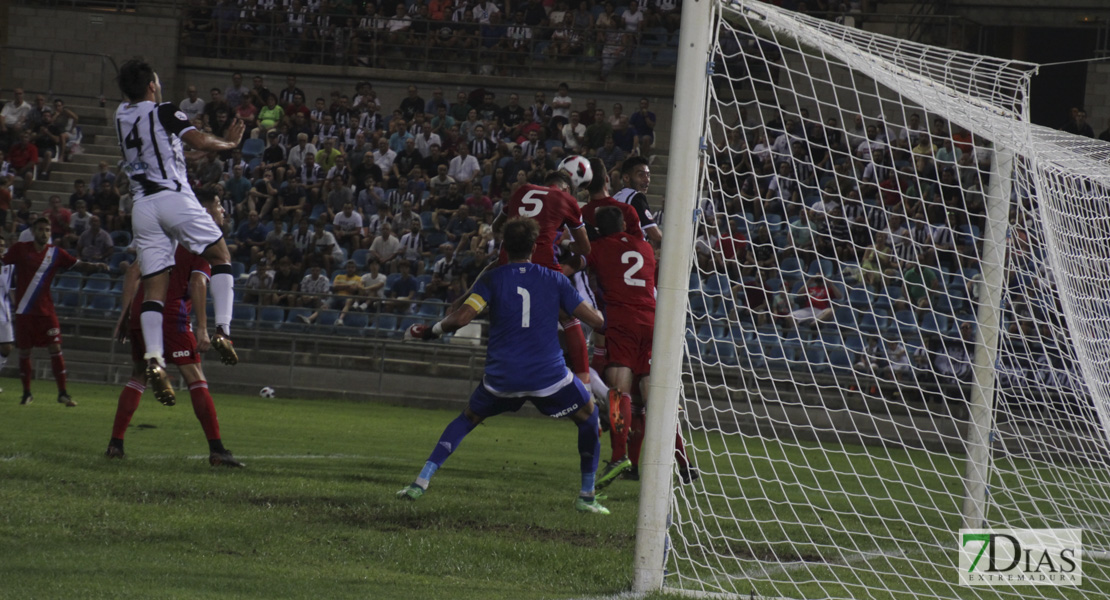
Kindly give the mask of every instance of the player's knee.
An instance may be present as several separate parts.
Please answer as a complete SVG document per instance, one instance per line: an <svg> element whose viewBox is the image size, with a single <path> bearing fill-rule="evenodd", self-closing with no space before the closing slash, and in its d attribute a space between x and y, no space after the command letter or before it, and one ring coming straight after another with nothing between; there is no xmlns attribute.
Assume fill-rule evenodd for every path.
<svg viewBox="0 0 1110 600"><path fill-rule="evenodd" d="M463 412L464 416L469 420L472 426L476 426L480 424L485 418L475 413L468 407Z"/></svg>

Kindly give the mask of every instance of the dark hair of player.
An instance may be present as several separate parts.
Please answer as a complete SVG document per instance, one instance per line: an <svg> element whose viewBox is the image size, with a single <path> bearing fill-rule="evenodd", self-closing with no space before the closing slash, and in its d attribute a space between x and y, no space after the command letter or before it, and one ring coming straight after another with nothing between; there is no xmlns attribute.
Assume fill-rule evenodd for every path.
<svg viewBox="0 0 1110 600"><path fill-rule="evenodd" d="M647 166L649 163L648 159L642 156L632 156L624 161L621 168L621 172L622 176L630 176L636 167L642 165Z"/></svg>
<svg viewBox="0 0 1110 600"><path fill-rule="evenodd" d="M605 237L620 232L623 228L623 215L617 207L611 206L607 206L597 209L595 216L595 220L597 229L600 236Z"/></svg>
<svg viewBox="0 0 1110 600"><path fill-rule="evenodd" d="M44 224L50 225L50 220L44 217L39 217L33 222L32 227L32 228L36 227L40 224L46 223ZM534 244L534 240L533 238L533 242Z"/></svg>
<svg viewBox="0 0 1110 600"><path fill-rule="evenodd" d="M206 207L217 201L218 197L215 192L207 189L202 189L194 188L194 193L200 203Z"/></svg>
<svg viewBox="0 0 1110 600"><path fill-rule="evenodd" d="M508 221L503 230L503 245L510 260L521 260L531 258L539 232L538 225L534 220L524 217L517 217Z"/></svg>
<svg viewBox="0 0 1110 600"><path fill-rule="evenodd" d="M597 158L592 158L589 160L593 176L586 189L591 195L597 193L601 192L604 188L606 182L605 172L606 174L606 168L603 161Z"/></svg>
<svg viewBox="0 0 1110 600"><path fill-rule="evenodd" d="M117 82L123 95L133 102L142 101L146 96L149 84L155 81L155 74L153 69L147 62L136 59L132 59L126 62L120 67Z"/></svg>
<svg viewBox="0 0 1110 600"><path fill-rule="evenodd" d="M544 184L549 186L557 182L561 182L565 184L569 190L574 190L574 185L569 175L561 171L553 171L548 174L544 180Z"/></svg>

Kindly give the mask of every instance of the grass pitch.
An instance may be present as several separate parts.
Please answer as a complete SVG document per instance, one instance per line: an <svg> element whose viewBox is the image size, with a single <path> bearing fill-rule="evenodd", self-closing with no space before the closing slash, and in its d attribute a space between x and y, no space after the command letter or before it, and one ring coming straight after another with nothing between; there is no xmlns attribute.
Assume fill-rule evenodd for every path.
<svg viewBox="0 0 1110 600"><path fill-rule="evenodd" d="M36 402L20 407L17 380L6 379L0 403L0 598L235 598L512 599L598 597L630 590L638 485L620 481L609 488L611 516L581 515L572 508L579 484L576 430L569 422L526 418L494 418L473 432L435 478L426 496L417 503L398 502L393 494L415 477L441 432L458 411L417 409L341 401L278 399L224 395L214 389L224 443L248 466L241 471L207 466L207 444L185 393L174 408L163 407L147 393L126 436L127 459L111 462L102 455L109 439L119 388L73 383L69 390L80 406L68 409L55 402L52 382L35 381Z"/></svg>

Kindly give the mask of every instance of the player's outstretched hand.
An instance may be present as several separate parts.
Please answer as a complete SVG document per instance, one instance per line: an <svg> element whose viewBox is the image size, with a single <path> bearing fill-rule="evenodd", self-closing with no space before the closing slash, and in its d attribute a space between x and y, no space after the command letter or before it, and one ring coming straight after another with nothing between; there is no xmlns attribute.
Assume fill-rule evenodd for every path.
<svg viewBox="0 0 1110 600"><path fill-rule="evenodd" d="M225 139L236 144L238 144L241 140L245 130L245 123L240 119L236 118L227 129Z"/></svg>
<svg viewBox="0 0 1110 600"><path fill-rule="evenodd" d="M420 324L414 324L405 332L404 339L406 341L419 340L431 340L440 337L434 333L432 327Z"/></svg>

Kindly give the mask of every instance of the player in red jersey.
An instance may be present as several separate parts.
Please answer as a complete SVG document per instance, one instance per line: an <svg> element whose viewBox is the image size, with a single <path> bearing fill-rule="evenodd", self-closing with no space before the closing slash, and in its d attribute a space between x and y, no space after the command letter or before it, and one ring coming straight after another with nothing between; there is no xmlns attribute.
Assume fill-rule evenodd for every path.
<svg viewBox="0 0 1110 600"><path fill-rule="evenodd" d="M163 312L163 337L168 360L177 366L188 384L194 412L200 422L209 445L209 463L214 466L244 467L222 444L216 412L201 365L200 353L213 347L207 331L206 301L211 269L207 260L178 245L175 255L175 264L169 272L170 280ZM132 340L133 375L120 394L111 437L105 455L109 458L125 457L123 441L126 430L139 404L147 382L145 348L140 317L145 294L140 286L141 266L136 262L125 275L123 298L125 308L117 322L116 337L122 341ZM224 217L223 207L217 195L202 192L197 194L200 202L218 225L222 224ZM197 333L195 337L189 316L194 311L197 318ZM176 402L172 396L158 399L170 407Z"/></svg>
<svg viewBox="0 0 1110 600"><path fill-rule="evenodd" d="M540 232L532 258L532 263L563 272L555 257L554 246L558 232L566 225L571 231L570 251L583 255L589 253L590 243L582 221L582 215L577 201L572 194L575 188L575 183L570 174L560 169L548 175L543 186L527 184L518 188L493 224L494 231L499 231L502 225L510 218L521 216L531 218L537 222ZM565 336L572 370L583 383L589 383L589 362L586 341L579 320L564 314L561 323ZM507 264L507 256L502 249L500 264Z"/></svg>
<svg viewBox="0 0 1110 600"><path fill-rule="evenodd" d="M16 282L15 295L15 341L20 353L19 362L23 391L21 405L32 403L31 382L33 375L31 356L34 347L47 347L51 357L52 368L58 390L58 402L71 407L77 404L66 391L66 370L61 348L60 328L50 291L54 276L60 271L73 269L85 272L107 271L107 264L83 262L50 243L51 223L45 218L39 218L32 225L33 241L14 243L3 256L3 264L13 265Z"/></svg>
<svg viewBox="0 0 1110 600"><path fill-rule="evenodd" d="M644 418L651 359L655 313L655 283L656 261L652 245L643 239L626 232L622 211L616 207L602 207L596 211L596 223L599 236L585 262L595 275L605 300L606 329L605 337L609 363L604 375L611 388L609 395L610 411L616 405L621 413L618 421L631 424L629 428L612 427L612 459L597 479L597 486L605 487L625 470L638 469L639 455L643 440ZM683 441L679 436L676 440L676 454L684 481L694 477L686 459ZM632 391L638 386L640 393L634 406Z"/></svg>
<svg viewBox="0 0 1110 600"><path fill-rule="evenodd" d="M591 167L594 175L587 188L590 195L590 201L581 209L583 220L586 224L589 239L594 242L599 236L596 230L595 216L597 209L606 206L612 206L618 208L622 213L626 227L625 231L632 236L644 238L644 234L640 226L639 216L635 208L630 204L619 202L610 195L611 189L611 182L603 162L599 159L595 158L590 160Z"/></svg>

